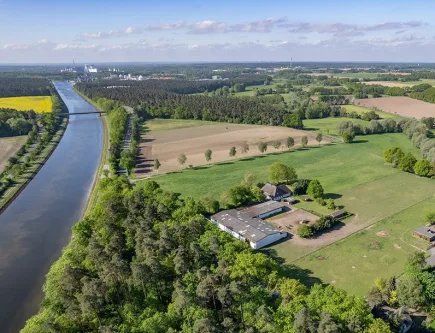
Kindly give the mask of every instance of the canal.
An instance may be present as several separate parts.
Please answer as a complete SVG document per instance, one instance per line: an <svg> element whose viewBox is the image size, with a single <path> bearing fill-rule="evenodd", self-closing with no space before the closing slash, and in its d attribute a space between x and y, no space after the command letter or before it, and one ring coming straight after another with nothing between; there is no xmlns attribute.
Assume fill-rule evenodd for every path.
<svg viewBox="0 0 435 333"><path fill-rule="evenodd" d="M15 333L24 327L25 321L37 312L43 296L42 289L46 274L54 261L60 256L62 248L67 244L71 236L71 226L82 217L90 193L99 163L103 144L103 130L100 116L91 114L71 116L65 134L52 155L35 177L15 200L0 216L0 332ZM70 113L95 111L93 107L73 91L71 84L64 82L56 82L55 86L68 108Z"/></svg>

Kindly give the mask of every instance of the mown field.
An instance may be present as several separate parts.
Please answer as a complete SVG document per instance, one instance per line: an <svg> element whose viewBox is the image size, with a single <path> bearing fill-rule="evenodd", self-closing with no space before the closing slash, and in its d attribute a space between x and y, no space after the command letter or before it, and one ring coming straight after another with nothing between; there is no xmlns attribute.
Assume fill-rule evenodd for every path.
<svg viewBox="0 0 435 333"><path fill-rule="evenodd" d="M12 97L0 98L0 108L8 108L23 111L33 110L40 113L47 112L52 112L52 101L50 96L25 96L23 97Z"/></svg>
<svg viewBox="0 0 435 333"><path fill-rule="evenodd" d="M346 109L349 112L354 112L360 115L366 112L373 111L369 108L363 107L364 106L350 105L343 105L342 107ZM381 119L390 118L397 120L403 119L403 118L397 115L391 113L380 111L375 111L380 117Z"/></svg>
<svg viewBox="0 0 435 333"><path fill-rule="evenodd" d="M322 184L328 197L335 198L336 203L353 214L342 227L311 243L307 242L302 244L289 240L270 247L265 251L272 251L289 263L294 263L309 271L312 276L321 278L323 282L336 284L354 294L361 295L366 293L376 277L400 274L408 253L414 249L424 247L420 240L412 238L412 230L416 227L424 224L424 216L428 210L434 207L435 181L399 171L384 163L382 156L384 150L392 146L399 146L420 158L420 153L404 135L399 133L357 137L354 144L332 144L320 147L313 146L309 148L248 158L194 169L188 169L152 178L159 183L163 189L181 193L183 197L190 196L196 198L208 196L218 199L223 192L241 181L246 173L254 173L259 181L267 181L269 168L272 163L281 162L294 167L300 178L317 178ZM306 127L333 134L338 124L348 118L328 118L304 121ZM314 211L320 211L317 203L303 203L304 208ZM361 276L365 277L364 282L356 284L356 280L361 281ZM375 235L381 231L385 231L384 236ZM352 120L364 124L368 123L361 120Z"/></svg>
<svg viewBox="0 0 435 333"><path fill-rule="evenodd" d="M0 173L2 172L4 167L7 163L9 158L15 155L15 154L27 140L27 136L18 136L14 137L0 138Z"/></svg>

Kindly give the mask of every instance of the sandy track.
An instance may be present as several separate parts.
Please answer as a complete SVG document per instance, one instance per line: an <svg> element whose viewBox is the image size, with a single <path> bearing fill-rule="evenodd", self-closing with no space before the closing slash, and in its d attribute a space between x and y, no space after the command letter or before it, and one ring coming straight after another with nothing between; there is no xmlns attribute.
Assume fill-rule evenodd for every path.
<svg viewBox="0 0 435 333"><path fill-rule="evenodd" d="M355 104L366 107L371 108L375 107L383 111L392 113L407 117L414 117L418 119L425 117L435 117L435 104L425 102L407 97L381 97L383 98L359 99L355 100Z"/></svg>
<svg viewBox="0 0 435 333"><path fill-rule="evenodd" d="M302 136L307 136L309 144L318 144L315 140L315 133L281 127L247 125L225 124L215 124L148 133L143 139L143 141L140 145L139 163L135 172L138 177L149 175L152 171L153 160L159 159L161 166L158 173L168 172L182 169L177 160L180 153L184 153L187 157L187 161L183 167L190 165L197 166L207 164L203 153L208 149L212 149L212 163L230 160L229 153L229 149L234 145L237 150L237 156L232 159L257 155L261 155L256 145L261 141L268 142L268 148L266 153L278 151L286 148L283 147L276 151L272 146L272 141L281 140L282 147L285 143L285 139L289 136L293 137L296 143L296 147L299 146ZM244 141L248 143L250 148L248 153L244 154L241 153L241 146ZM326 137L321 143L330 142Z"/></svg>
<svg viewBox="0 0 435 333"><path fill-rule="evenodd" d="M13 156L21 147L26 141L27 137L28 136L18 136L16 137L0 138L0 172L2 172L5 165L7 164L9 157Z"/></svg>

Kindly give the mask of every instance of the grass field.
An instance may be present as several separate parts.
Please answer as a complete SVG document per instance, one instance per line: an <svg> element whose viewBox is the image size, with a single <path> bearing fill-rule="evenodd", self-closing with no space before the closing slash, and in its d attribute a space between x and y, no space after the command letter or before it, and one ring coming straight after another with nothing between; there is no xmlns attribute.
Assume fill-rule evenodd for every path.
<svg viewBox="0 0 435 333"><path fill-rule="evenodd" d="M152 131L162 131L183 128L191 127L202 126L209 124L214 124L214 122L203 121L199 120L189 120L167 119L152 119L147 121L145 126L147 130Z"/></svg>
<svg viewBox="0 0 435 333"><path fill-rule="evenodd" d="M360 115L366 112L373 111L370 109L365 107L354 105L343 105L342 107L346 109L349 112L355 112ZM399 120L403 118L399 116L391 113L380 111L374 111L383 119L388 118L392 118L396 120Z"/></svg>
<svg viewBox="0 0 435 333"><path fill-rule="evenodd" d="M325 283L332 283L356 295L365 295L373 284L375 277L389 277L401 274L408 254L419 249L425 249L426 245L422 240L412 237L412 231L423 224L424 216L435 207L435 200L433 196L397 212L374 225L347 238L315 252L295 262L297 266L311 271L313 275L319 278Z"/></svg>
<svg viewBox="0 0 435 333"><path fill-rule="evenodd" d="M0 138L0 174L3 170L3 169L7 163L9 158L15 155L16 152L20 149L22 145L26 142L27 136L18 136L14 137Z"/></svg>
<svg viewBox="0 0 435 333"><path fill-rule="evenodd" d="M363 120L358 119L354 119L343 117L337 117L333 118L311 119L307 119L303 120L304 127L305 129L323 133L324 134L332 135L334 136L338 135L337 129L340 123L347 121L351 121L356 124L360 124L364 126L368 125L368 122Z"/></svg>
<svg viewBox="0 0 435 333"><path fill-rule="evenodd" d="M52 101L50 96L25 96L23 97L12 97L0 98L0 108L8 108L23 111L33 110L40 113L47 112L52 112Z"/></svg>

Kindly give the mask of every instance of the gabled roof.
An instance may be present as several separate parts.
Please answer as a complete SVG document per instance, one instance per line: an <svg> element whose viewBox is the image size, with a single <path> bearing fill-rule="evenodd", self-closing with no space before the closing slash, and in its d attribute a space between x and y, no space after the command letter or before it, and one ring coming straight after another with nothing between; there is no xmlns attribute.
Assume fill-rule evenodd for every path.
<svg viewBox="0 0 435 333"><path fill-rule="evenodd" d="M435 237L435 229L432 227L423 226L416 229L415 230L416 233L423 235L430 238Z"/></svg>
<svg viewBox="0 0 435 333"><path fill-rule="evenodd" d="M280 230L275 228L274 226L262 220L257 218L253 218L242 212L235 209L225 210L211 216L211 219L244 237L250 241L255 243L268 236L273 234L280 233Z"/></svg>
<svg viewBox="0 0 435 333"><path fill-rule="evenodd" d="M288 188L288 187L282 184L277 186L273 185L269 183L267 183L262 187L262 191L272 197L275 197L287 194L291 194L291 192Z"/></svg>

